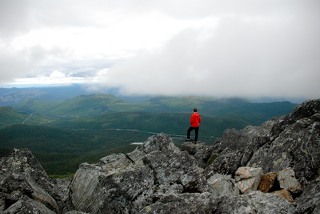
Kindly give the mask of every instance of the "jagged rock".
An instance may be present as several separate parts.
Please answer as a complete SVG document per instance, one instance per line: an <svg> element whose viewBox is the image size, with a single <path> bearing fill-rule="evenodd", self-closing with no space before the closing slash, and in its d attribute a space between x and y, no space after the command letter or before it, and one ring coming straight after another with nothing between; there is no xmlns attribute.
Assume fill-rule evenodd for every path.
<svg viewBox="0 0 320 214"><path fill-rule="evenodd" d="M265 193L269 192L269 191L274 185L277 177L277 173L275 172L271 172L267 173L263 175L262 176L259 184L258 189L259 190Z"/></svg>
<svg viewBox="0 0 320 214"><path fill-rule="evenodd" d="M135 151L126 155L122 154L112 155L102 159L98 164L82 164L76 173L71 184L71 200L76 209L80 211L92 213L136 213L145 207L170 194L178 194L200 192L201 186L204 181L202 174L203 170L197 166L196 160L186 152L182 151L172 143L172 141L167 135L161 134L149 138L143 145L138 147Z"/></svg>
<svg viewBox="0 0 320 214"><path fill-rule="evenodd" d="M173 183L181 184L183 187L185 192L192 191L199 191L200 186L202 183L202 176L203 169L199 168L195 159L186 152L185 151L178 153L173 152L169 150L168 152L155 151L146 155L143 159L144 163L152 169L155 180L156 183L163 184L175 184Z"/></svg>
<svg viewBox="0 0 320 214"><path fill-rule="evenodd" d="M230 129L225 131L222 139L220 143L220 150L223 150L213 162L207 169L208 173L211 171L215 173L230 174L234 175L236 171L239 167L246 166L251 159L255 152L261 147L266 144L270 144L270 134L273 126L276 122L271 120L266 122L260 127L249 126L241 130ZM252 167L256 167L254 164Z"/></svg>
<svg viewBox="0 0 320 214"><path fill-rule="evenodd" d="M213 201L212 197L210 193L186 193L184 194L171 194L164 197L157 201L157 202L147 206L138 213L142 214L146 214L155 213L159 214L180 213L202 213L200 214L212 213L213 208Z"/></svg>
<svg viewBox="0 0 320 214"><path fill-rule="evenodd" d="M23 197L9 207L4 211L3 210L3 214L7 214L24 213L39 213L54 214L57 212L54 212L46 207L44 204L37 201L31 199L26 196L23 196Z"/></svg>
<svg viewBox="0 0 320 214"><path fill-rule="evenodd" d="M242 193L248 193L246 192L257 190L258 186L260 182L261 177L263 174L263 172L261 168L241 167L236 171L235 176L236 185Z"/></svg>
<svg viewBox="0 0 320 214"><path fill-rule="evenodd" d="M225 148L214 160L205 170L205 174L208 179L211 175L218 173L219 174L229 174L234 175L235 171L241 166L241 162L242 152L239 150L233 151L228 148ZM214 156L217 154L213 154Z"/></svg>
<svg viewBox="0 0 320 214"><path fill-rule="evenodd" d="M270 144L262 146L254 155L248 164L252 166L257 165L263 168L267 171L279 171L285 168L291 167L296 173L296 177L301 184L305 184L319 176L320 170L319 171L320 163L320 143L319 145L320 137L320 100L314 100L312 101L306 102L296 108L294 112L289 115L278 120L276 124L272 127L271 136L274 140Z"/></svg>
<svg viewBox="0 0 320 214"><path fill-rule="evenodd" d="M213 205L214 209L210 211L213 213L239 214L257 213L266 214L282 213L285 214L296 212L294 206L283 199L278 197L271 193L263 193L259 191L252 191L247 194L241 195L237 197L233 196L234 197L221 197L215 200Z"/></svg>
<svg viewBox="0 0 320 214"><path fill-rule="evenodd" d="M312 213L316 214L320 212L320 176L318 179L310 183L304 190L301 196L296 199L297 209L297 214Z"/></svg>
<svg viewBox="0 0 320 214"><path fill-rule="evenodd" d="M284 169L278 172L277 180L279 181L280 187L285 189L293 193L300 193L302 190L302 188L300 184L295 177L295 173L294 172L291 168L286 168L288 169Z"/></svg>
<svg viewBox="0 0 320 214"><path fill-rule="evenodd" d="M92 213L126 213L130 210L132 210L132 201L139 200L139 196L144 197L144 195L149 195L153 190L149 188L154 181L152 172L150 168L143 165L142 161L134 166L125 156L120 154L116 159L118 164L112 165L106 165L102 162L93 165L87 164L82 164L76 173L71 184L71 200L76 210Z"/></svg>
<svg viewBox="0 0 320 214"><path fill-rule="evenodd" d="M213 146L209 145L207 145L204 143L199 143L195 144L191 142L186 142L181 145L181 149L182 151L186 151L191 155L197 160L199 166L203 168L206 168L208 164L208 161L212 154L213 150Z"/></svg>
<svg viewBox="0 0 320 214"><path fill-rule="evenodd" d="M274 191L273 194L286 200L291 203L295 202L294 201L294 200L291 193L287 190L286 189L282 189L280 190Z"/></svg>
<svg viewBox="0 0 320 214"><path fill-rule="evenodd" d="M0 192L4 194L1 196L5 199L4 212L13 213L9 210L20 209L20 207L32 207L35 209L44 210L43 206L45 206L49 209L55 212L59 212L60 208L59 204L63 202L62 201L58 193L58 191L51 182L43 168L30 151L25 149L21 150L15 149L10 156L1 158L0 184L1 184ZM39 203L43 204L38 209L33 207L38 207Z"/></svg>
<svg viewBox="0 0 320 214"><path fill-rule="evenodd" d="M239 195L239 190L236 186L234 179L232 179L230 175L227 175L215 174L208 179L207 180L207 184L208 188L207 191L211 193L212 197L217 198L223 196L227 196L232 195L236 196Z"/></svg>
<svg viewBox="0 0 320 214"><path fill-rule="evenodd" d="M58 192L60 196L60 197L63 201L67 200L69 193L69 186L71 182L71 177L66 178L52 179L51 180L52 183L56 188L57 189L61 190Z"/></svg>
<svg viewBox="0 0 320 214"><path fill-rule="evenodd" d="M88 213L87 213L79 211L73 211L75 210L71 211L68 211L63 214L90 214Z"/></svg>
<svg viewBox="0 0 320 214"><path fill-rule="evenodd" d="M241 166L260 167L266 172L277 171L290 167L296 172L296 177L300 184L305 185L319 176L320 172L320 115L320 99L306 102L297 107L290 115L274 119L266 122L258 127L249 126L241 130L228 130L224 133L220 146L223 151L206 170L206 174L215 173L230 174L234 175L235 171Z"/></svg>

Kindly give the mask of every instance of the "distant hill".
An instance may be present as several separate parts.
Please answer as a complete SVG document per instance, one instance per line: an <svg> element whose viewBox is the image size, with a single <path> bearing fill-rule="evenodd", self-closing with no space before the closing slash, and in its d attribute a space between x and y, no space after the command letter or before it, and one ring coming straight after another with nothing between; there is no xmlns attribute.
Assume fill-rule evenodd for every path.
<svg viewBox="0 0 320 214"><path fill-rule="evenodd" d="M28 117L28 114L23 112L17 111L11 107L0 107L0 128L10 125L23 123L22 122Z"/></svg>
<svg viewBox="0 0 320 214"><path fill-rule="evenodd" d="M80 163L87 160L82 159L86 157L94 161L101 155L106 155L119 150L127 150L132 142L138 142L145 141L151 134L164 132L170 135L178 145L185 140L186 131L189 125L189 117L194 107L198 108L203 120L200 129L199 140L210 144L222 136L224 131L231 128L240 129L250 125L258 125L274 117L290 113L296 105L287 101L279 102L255 103L245 99L238 98L218 99L206 97L185 96L173 97L166 96L146 97L121 97L106 93L92 94L86 92L81 94L84 89L79 87L15 89L0 89L0 153L13 148L30 148L43 163L49 173L57 173L62 166L65 168L64 173L70 173ZM9 103L11 107L2 106Z"/></svg>
<svg viewBox="0 0 320 214"><path fill-rule="evenodd" d="M189 123L189 117L192 111L193 107L197 107L203 118L203 123L201 127L203 136L207 138L211 136L220 137L225 129L230 128L242 128L248 125L259 125L263 122L276 116L284 115L292 111L296 105L289 102L259 103L252 103L244 99L235 98L229 99L217 99L201 97L154 97L137 102L132 102L124 100L109 94L92 94L78 96L73 98L53 103L49 101L30 100L26 106L22 105L16 107L18 110L4 108L3 113L2 127L9 125L22 123L29 115L33 116L24 122L29 125L45 125L51 127L74 129L136 129L145 132L164 132L179 135L185 134L185 130ZM19 111L28 113L18 113Z"/></svg>
<svg viewBox="0 0 320 214"><path fill-rule="evenodd" d="M94 115L99 114L103 112L109 111L113 111L116 109L121 109L121 106L126 103L112 95L106 94L94 94L90 95L83 95L64 101L59 104L55 106L50 110L50 114L59 114L82 115Z"/></svg>
<svg viewBox="0 0 320 214"><path fill-rule="evenodd" d="M267 103L253 103L247 100L238 98L218 99L203 97L153 97L136 102L132 102L109 94L91 94L87 95L82 95L58 102L35 100L30 100L26 103L17 105L16 108L27 111L33 111L55 115L56 114L83 115L95 115L107 112L140 112L163 113L190 113L194 107L198 108L200 113L207 116L213 116L238 115L246 117L254 121L258 119L261 123L271 117L276 116L283 115L291 111L296 105L287 101Z"/></svg>
<svg viewBox="0 0 320 214"><path fill-rule="evenodd" d="M58 100L63 100L90 93L83 87L79 85L71 85L73 86L47 87L22 88L0 88L0 106L10 106L19 104L27 102L31 100L43 100L47 101Z"/></svg>

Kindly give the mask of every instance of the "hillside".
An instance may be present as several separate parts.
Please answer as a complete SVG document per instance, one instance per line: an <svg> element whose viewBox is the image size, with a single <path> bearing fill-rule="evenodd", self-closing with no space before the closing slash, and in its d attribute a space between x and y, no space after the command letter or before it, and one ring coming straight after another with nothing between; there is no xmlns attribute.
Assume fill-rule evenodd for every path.
<svg viewBox="0 0 320 214"><path fill-rule="evenodd" d="M225 128L240 128L249 125L258 125L267 120L273 117L283 115L291 111L296 105L289 102L259 103L252 103L243 99L217 99L198 97L156 97L137 102L130 102L119 98L109 94L92 94L90 95L83 95L62 101L53 103L48 101L38 100L31 100L27 103L22 103L16 107L16 111L27 112L33 116L25 123L31 125L45 125L50 127L81 128L89 129L96 128L103 128L136 129L148 132L160 132L164 129L170 133L178 135L184 134L185 130L179 129L182 123L188 125L188 118L192 108L196 105L199 110L201 115L205 118L204 123L209 122L203 126L205 139L211 136L221 137L222 133ZM3 126L15 124L16 119L14 117L10 122L10 117L8 113L8 118L3 121ZM214 133L209 134L207 130L213 130Z"/></svg>
<svg viewBox="0 0 320 214"><path fill-rule="evenodd" d="M21 103L25 103L31 100L44 100L46 101L72 99L71 98L89 93L84 88L79 85L71 85L73 86L47 87L24 88L0 88L0 106L11 106L20 105Z"/></svg>
<svg viewBox="0 0 320 214"><path fill-rule="evenodd" d="M152 97L140 99L128 98L124 99L110 94L87 94L66 99L56 100L49 100L39 97L29 98L20 103L15 103L14 107L0 107L1 124L0 129L0 149L26 148L30 148L39 159L50 175L74 173L78 164L82 161L94 161L117 150L127 150L132 148L130 143L143 141L152 134L164 132L173 138L174 142L178 145L184 142L187 129L189 125L189 117L193 107L197 106L200 111L203 121L200 128L199 140L211 143L222 137L224 130L232 128L240 129L250 125L258 125L273 117L283 115L291 111L295 105L289 102L259 103L252 103L243 99L217 99L201 97Z"/></svg>
<svg viewBox="0 0 320 214"><path fill-rule="evenodd" d="M291 111L296 105L289 102L253 103L247 100L238 98L226 99L217 99L205 97L167 97L163 96L138 98L132 97L118 97L111 94L86 94L72 97L73 94L82 93L78 87L64 93L63 88L49 89L19 89L4 91L0 95L3 101L11 102L14 107L0 107L0 154L6 154L12 148L29 148L39 159L50 175L74 173L78 165L83 161L93 162L104 156L117 151L127 151L133 147L129 143L143 141L151 134L165 132L173 139L176 144L180 144L184 142L187 129L189 125L189 117L193 107L197 105L203 120L200 129L199 140L211 143L222 137L224 131L231 128L240 129L250 125L258 125L273 117L283 115ZM60 93L62 98L57 99Z"/></svg>
<svg viewBox="0 0 320 214"><path fill-rule="evenodd" d="M20 124L24 122L25 120L29 115L26 113L14 110L12 107L0 107L0 128L15 124Z"/></svg>
<svg viewBox="0 0 320 214"><path fill-rule="evenodd" d="M104 112L118 110L116 109L125 110L128 104L112 95L106 94L92 94L90 95L82 95L62 102L50 109L48 113L54 115L79 115L83 116L100 114Z"/></svg>
<svg viewBox="0 0 320 214"><path fill-rule="evenodd" d="M53 175L74 173L80 163L84 161L95 161L104 156L117 151L132 149L130 143L143 141L152 134L163 132L168 133L174 140L176 144L181 144L185 138L186 127L181 124L188 124L188 114L142 113L107 113L102 116L91 118L79 118L64 120L51 124L51 126L27 125L13 125L0 129L0 148L29 148L41 162L49 174ZM230 118L213 118L203 116L204 121L200 139L203 141L214 142L216 136L220 135L226 129L230 127L239 128L246 126L249 123L241 118L232 117Z"/></svg>

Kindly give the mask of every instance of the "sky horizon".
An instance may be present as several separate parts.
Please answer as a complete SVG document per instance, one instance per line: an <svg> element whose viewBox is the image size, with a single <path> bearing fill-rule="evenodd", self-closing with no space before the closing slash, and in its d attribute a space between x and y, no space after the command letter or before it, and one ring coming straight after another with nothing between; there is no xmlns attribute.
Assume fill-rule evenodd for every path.
<svg viewBox="0 0 320 214"><path fill-rule="evenodd" d="M116 87L123 95L187 95L241 97L284 97L313 99L320 98L319 84L320 70L320 2L316 0L285 0L281 1L271 0L165 0L161 1L145 0L72 0L68 1L30 0L15 1L9 0L0 0L0 87L43 86L78 84L88 85L89 89L102 90Z"/></svg>

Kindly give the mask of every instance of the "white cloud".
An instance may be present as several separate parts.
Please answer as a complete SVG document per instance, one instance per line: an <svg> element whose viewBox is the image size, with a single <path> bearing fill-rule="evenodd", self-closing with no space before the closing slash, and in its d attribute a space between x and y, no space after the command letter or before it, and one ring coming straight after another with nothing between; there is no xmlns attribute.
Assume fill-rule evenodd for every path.
<svg viewBox="0 0 320 214"><path fill-rule="evenodd" d="M59 71L53 71L53 72L48 75L49 76L42 75L34 77L24 78L17 78L14 83L9 84L6 86L17 87L25 87L44 86L51 86L58 85L56 86L75 84L84 83L87 81L86 78L82 77L76 77L68 76L64 73Z"/></svg>
<svg viewBox="0 0 320 214"><path fill-rule="evenodd" d="M218 27L212 28L206 28L206 36L202 39L200 30L195 28L183 31L166 44L161 51L154 53L143 53L139 56L124 64L114 66L106 77L108 85L117 86L123 89L123 93L162 94L195 94L221 96L291 96L315 98L319 97L318 84L320 63L316 59L320 54L318 40L319 32L310 35L308 31L314 31L314 28L306 28L301 21L302 16L293 16L283 17L283 14L268 17L263 15L251 16L239 14L220 16ZM317 26L315 20L309 20L314 23L313 27Z"/></svg>
<svg viewBox="0 0 320 214"><path fill-rule="evenodd" d="M202 94L220 96L301 96L309 98L320 97L317 82L319 78L320 58L320 27L318 22L320 18L319 1L313 0L286 0L282 1L270 0L179 0L167 1L121 0L117 1L109 0L77 0L63 1L31 0L19 2L4 0L0 2L0 83L25 81L46 83L55 82L54 78L58 78L60 82L104 82L106 87L120 87L124 93L161 94Z"/></svg>

